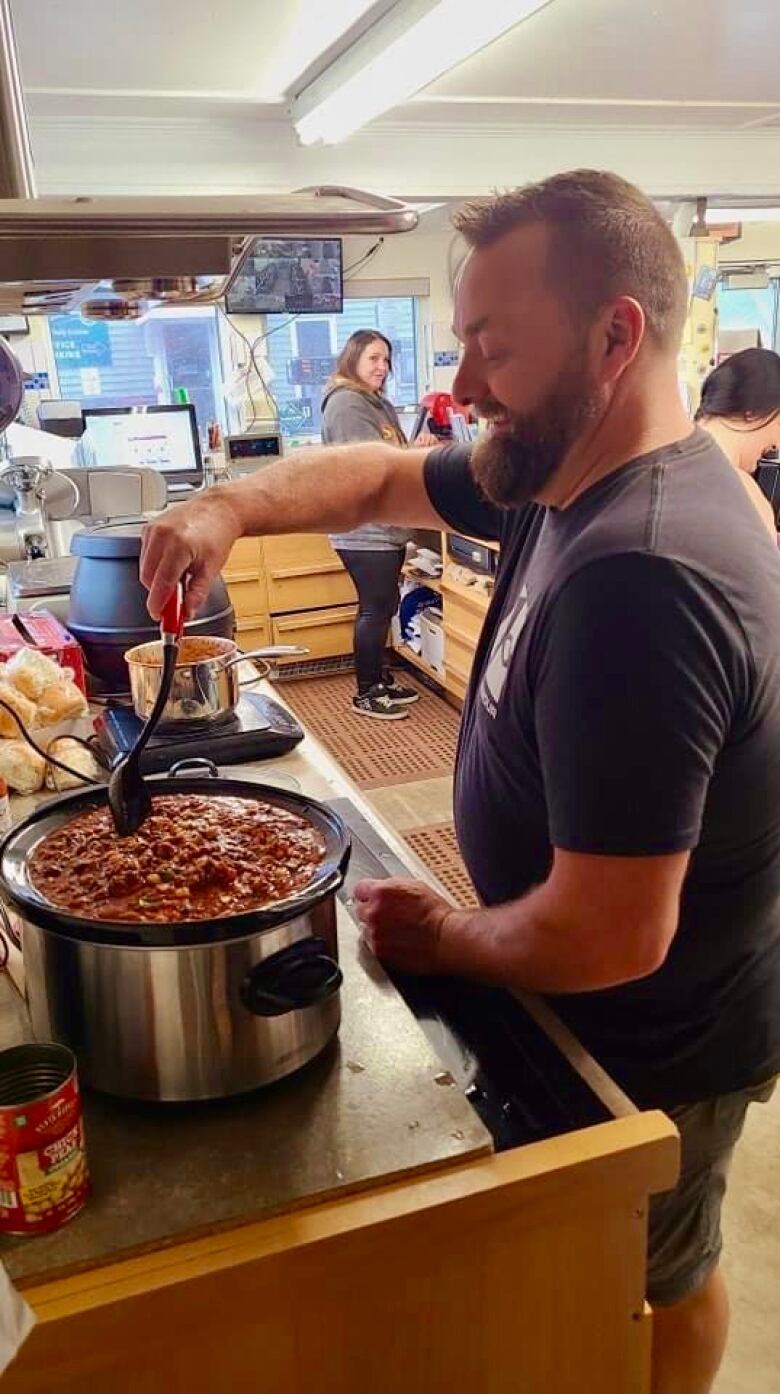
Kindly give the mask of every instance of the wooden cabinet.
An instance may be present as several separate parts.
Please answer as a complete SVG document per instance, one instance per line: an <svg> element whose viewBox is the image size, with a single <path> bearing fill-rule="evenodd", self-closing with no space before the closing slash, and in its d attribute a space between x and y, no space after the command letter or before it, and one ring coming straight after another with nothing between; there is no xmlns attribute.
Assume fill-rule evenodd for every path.
<svg viewBox="0 0 780 1394"><path fill-rule="evenodd" d="M357 596L351 579L325 535L295 534L262 538L242 538L234 546L223 572L236 615L238 643L245 649L271 643L304 645L310 649L310 658L327 658L350 654L353 649L353 631ZM443 686L446 692L460 703L465 696L474 654L490 599L481 587L464 585L445 576L439 581L422 581L441 593L445 644L445 675L440 675L403 644L398 652ZM441 551L446 555L444 536Z"/></svg>
<svg viewBox="0 0 780 1394"><path fill-rule="evenodd" d="M423 576L414 578L440 593L444 636L444 674L437 673L430 667L404 643L396 644L396 651L430 677L443 684L446 693L458 703L462 703L466 694L475 652L490 601L489 595L477 581L474 585L465 585L449 577L445 566L445 574L440 580L432 580ZM442 534L442 555L446 558L446 535Z"/></svg>
<svg viewBox="0 0 780 1394"><path fill-rule="evenodd" d="M8 1394L83 1394L86 1389L123 1394L220 1394L227 1389L296 1394L362 1394L370 1387L378 1394L511 1394L648 1394L650 1318L643 1300L648 1196L672 1185L677 1174L678 1140L672 1124L658 1112L627 1117L400 1183L380 1183L367 1193L318 1204L54 1280L23 1285L39 1323L2 1380Z"/></svg>
<svg viewBox="0 0 780 1394"><path fill-rule="evenodd" d="M285 645L294 644L306 646L312 658L320 658L352 652L353 645L354 621L357 611L356 604L338 607L306 611L272 617L272 642Z"/></svg>
<svg viewBox="0 0 780 1394"><path fill-rule="evenodd" d="M251 619L263 617L267 614L267 605L266 590L258 574L253 579L229 579L228 584L229 594L234 610L237 622L245 622Z"/></svg>
<svg viewBox="0 0 780 1394"><path fill-rule="evenodd" d="M265 616L255 616L245 619L237 619L235 639L240 648L246 652L259 648L269 646L273 641L270 620Z"/></svg>
<svg viewBox="0 0 780 1394"><path fill-rule="evenodd" d="M256 578L259 574L261 543L259 538L247 537L240 539L234 544L224 570L225 579L249 579Z"/></svg>
<svg viewBox="0 0 780 1394"><path fill-rule="evenodd" d="M445 632L450 631L473 649L477 644L489 603L489 598L483 591L452 582L445 577L441 584L441 592L444 599L444 624Z"/></svg>
<svg viewBox="0 0 780 1394"><path fill-rule="evenodd" d="M471 672L474 656L490 598L481 590L450 581L445 577L441 582L445 661L445 687L449 694L460 701L464 699Z"/></svg>
<svg viewBox="0 0 780 1394"><path fill-rule="evenodd" d="M311 658L333 657L352 653L356 595L353 584L327 538L321 535L293 534L284 536L240 539L234 546L223 572L236 616L237 640L244 649L275 643L305 645Z"/></svg>
<svg viewBox="0 0 780 1394"><path fill-rule="evenodd" d="M223 575L234 610L236 619L236 641L245 651L270 644L270 628L265 581L261 566L261 544L258 538L242 538L235 543L223 571Z"/></svg>
<svg viewBox="0 0 780 1394"><path fill-rule="evenodd" d="M355 603L356 593L352 582L326 537L314 535L291 535L263 539L262 554L267 591L269 612L273 615Z"/></svg>

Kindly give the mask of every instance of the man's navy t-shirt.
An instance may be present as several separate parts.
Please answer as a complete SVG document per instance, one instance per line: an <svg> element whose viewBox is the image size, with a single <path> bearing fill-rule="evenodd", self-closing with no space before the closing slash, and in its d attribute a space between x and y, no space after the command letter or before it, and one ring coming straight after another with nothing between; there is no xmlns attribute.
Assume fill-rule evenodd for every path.
<svg viewBox="0 0 780 1394"><path fill-rule="evenodd" d="M591 487L566 509L500 510L483 499L471 476L469 447L450 445L431 451L424 471L430 500L451 529L502 544L495 590L478 648L461 728L455 787L456 823L460 847L478 893L487 905L521 897L549 874L553 847L580 853L643 856L691 850L677 933L662 967L647 978L608 989L553 997L554 1009L637 1103L647 1105L694 1101L763 1081L780 1069L780 555L734 471L706 433L697 429L687 440L636 460ZM604 938L631 931L630 925L609 925Z"/></svg>

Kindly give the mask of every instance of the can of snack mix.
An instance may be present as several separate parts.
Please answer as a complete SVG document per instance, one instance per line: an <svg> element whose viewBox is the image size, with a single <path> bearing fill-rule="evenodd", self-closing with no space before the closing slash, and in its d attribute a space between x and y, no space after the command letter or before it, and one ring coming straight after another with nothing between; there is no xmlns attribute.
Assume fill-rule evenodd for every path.
<svg viewBox="0 0 780 1394"><path fill-rule="evenodd" d="M31 1235L55 1231L79 1213L88 1198L90 1188L85 1149L82 1112L75 1057L65 1046L53 1043L29 1043L0 1051L0 1233Z"/></svg>

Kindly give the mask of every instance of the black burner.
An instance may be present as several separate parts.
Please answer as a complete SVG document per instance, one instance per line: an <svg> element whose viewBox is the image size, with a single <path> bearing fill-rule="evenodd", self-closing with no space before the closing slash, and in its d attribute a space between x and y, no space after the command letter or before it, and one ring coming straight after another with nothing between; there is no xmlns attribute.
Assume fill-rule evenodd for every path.
<svg viewBox="0 0 780 1394"><path fill-rule="evenodd" d="M197 739L204 734L204 720L181 718L159 722L155 739L162 743L178 742L187 739ZM210 719L208 723L208 735L222 734L232 731L237 732L242 729L242 722L235 710L225 712Z"/></svg>
<svg viewBox="0 0 780 1394"><path fill-rule="evenodd" d="M158 773L166 770L177 761L194 757L207 757L219 766L253 760L278 757L286 753L303 739L304 732L298 723L281 705L260 693L245 693L241 698L237 710L207 727L188 722L162 728L153 736L141 757L142 773ZM96 726L99 754L109 770L129 751L142 725L131 707L110 704L97 719Z"/></svg>

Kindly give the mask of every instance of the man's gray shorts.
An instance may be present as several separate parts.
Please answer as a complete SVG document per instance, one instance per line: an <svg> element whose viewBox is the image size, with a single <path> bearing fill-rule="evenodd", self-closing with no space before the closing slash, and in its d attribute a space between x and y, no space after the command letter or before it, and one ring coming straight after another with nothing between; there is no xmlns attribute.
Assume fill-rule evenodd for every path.
<svg viewBox="0 0 780 1394"><path fill-rule="evenodd" d="M654 1197L650 1202L647 1294L648 1302L662 1306L675 1304L696 1291L706 1280L717 1265L722 1247L721 1210L733 1149L741 1134L749 1105L753 1102L766 1102L772 1096L777 1080L773 1079L764 1084L698 1103L670 1107L664 1110L674 1122L681 1135L681 1176L674 1191Z"/></svg>

